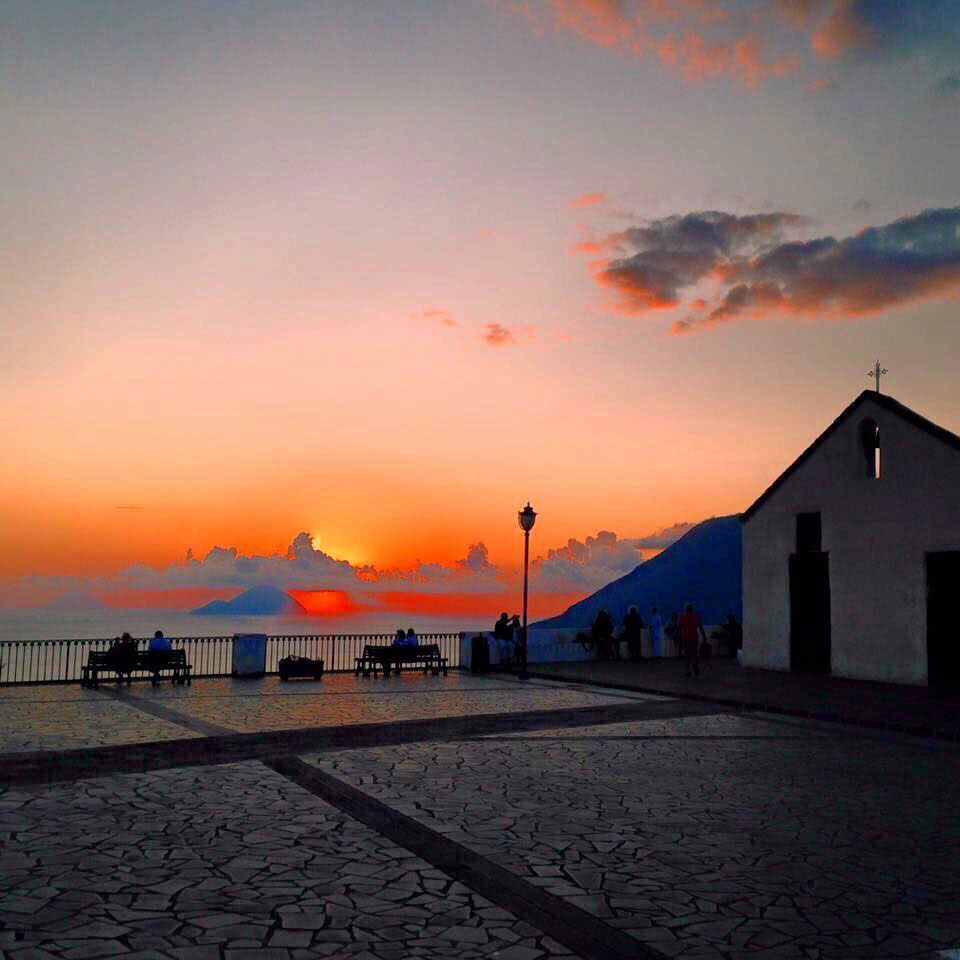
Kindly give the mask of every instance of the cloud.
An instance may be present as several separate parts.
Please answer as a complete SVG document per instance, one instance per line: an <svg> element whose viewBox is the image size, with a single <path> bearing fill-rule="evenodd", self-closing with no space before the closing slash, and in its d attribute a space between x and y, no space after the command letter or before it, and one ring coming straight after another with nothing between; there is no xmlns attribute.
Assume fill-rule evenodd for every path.
<svg viewBox="0 0 960 960"><path fill-rule="evenodd" d="M701 311L674 325L674 332L683 333L750 315L764 317L772 314L845 317L874 314L909 303L952 296L960 292L960 207L930 210L878 227L869 227L839 241L831 236L779 244L750 256L718 264L717 269L732 284L709 311Z"/></svg>
<svg viewBox="0 0 960 960"><path fill-rule="evenodd" d="M487 323L484 327L483 339L489 346L498 347L515 344L517 342L513 333L508 329L502 326L498 323Z"/></svg>
<svg viewBox="0 0 960 960"><path fill-rule="evenodd" d="M638 548L653 550L662 550L678 540L697 524L692 522L680 522L633 541Z"/></svg>
<svg viewBox="0 0 960 960"><path fill-rule="evenodd" d="M190 549L183 560L158 567L134 565L110 575L97 577L39 576L0 579L0 606L25 606L46 602L65 593L90 595L118 607L191 608L215 597L224 599L261 584L299 593L339 593L359 606L389 604L389 596L419 594L433 596L501 595L515 590L519 569L494 565L483 541L471 544L463 557L448 563L418 562L404 569L349 564L316 548L311 534L301 531L284 551L266 555L245 555L235 547L214 547L199 560ZM581 542L575 539L533 560L531 568L540 590L583 595L633 569L644 558L641 549L661 549L688 530L691 524L677 524L640 539L619 539L615 533L603 531Z"/></svg>
<svg viewBox="0 0 960 960"><path fill-rule="evenodd" d="M673 323L672 333L685 334L747 316L791 315L844 317L872 314L919 300L948 297L960 293L960 207L928 210L879 227L869 227L840 240L830 236L786 241L783 234L809 226L807 218L786 212L741 216L715 211L697 212L650 221L596 241L598 248L618 251L620 256L591 263L598 283L617 292L616 311L634 315L684 306L691 312ZM870 205L859 201L852 209L865 214Z"/></svg>
<svg viewBox="0 0 960 960"><path fill-rule="evenodd" d="M803 87L810 93L824 93L831 90L835 87L836 82L834 78L826 76L820 76L806 83Z"/></svg>
<svg viewBox="0 0 960 960"><path fill-rule="evenodd" d="M459 326L449 310L432 307L410 315L410 320L425 321L451 327Z"/></svg>
<svg viewBox="0 0 960 960"><path fill-rule="evenodd" d="M956 50L960 37L955 0L831 0L807 5L812 9L808 21L810 46L818 57L826 58L855 57L881 59L896 56L906 56L918 52L931 56Z"/></svg>
<svg viewBox="0 0 960 960"><path fill-rule="evenodd" d="M572 585L578 585L588 591L603 585L632 570L644 559L637 541L619 539L615 533L601 530L595 537L589 535L584 542L571 538L564 546L549 550L545 556L536 557L531 566L532 575L540 588L556 589L561 585L568 588Z"/></svg>
<svg viewBox="0 0 960 960"><path fill-rule="evenodd" d="M917 55L929 63L952 56L960 46L960 19L956 14L956 0L767 0L731 5L715 0L499 0L498 5L541 37L551 31L569 35L601 49L636 59L651 58L694 84L722 77L745 89L754 89L773 77L781 77L804 68L812 71L819 60L842 61L880 60ZM811 89L824 90L828 81L813 80Z"/></svg>
<svg viewBox="0 0 960 960"><path fill-rule="evenodd" d="M606 201L606 195L602 192L594 192L580 195L571 202L572 206L581 208L600 204Z"/></svg>
<svg viewBox="0 0 960 960"><path fill-rule="evenodd" d="M785 229L805 221L793 213L781 212L741 216L715 211L705 211L647 221L644 225L611 235L596 243L600 249L616 249L627 255L594 262L597 282L619 293L618 309L626 314L639 314L650 310L674 308L680 304L683 291L699 282L741 251L778 239Z"/></svg>

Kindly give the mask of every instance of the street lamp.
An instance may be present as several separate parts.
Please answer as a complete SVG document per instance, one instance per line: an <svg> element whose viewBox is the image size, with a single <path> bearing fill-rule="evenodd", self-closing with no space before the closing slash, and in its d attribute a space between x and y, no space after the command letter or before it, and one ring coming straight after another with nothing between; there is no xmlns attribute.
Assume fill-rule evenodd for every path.
<svg viewBox="0 0 960 960"><path fill-rule="evenodd" d="M527 657L527 608L528 586L529 536L534 525L537 515L528 501L526 507L518 513L518 521L521 528L524 532L524 568L523 591L523 613L521 655L521 677L526 677Z"/></svg>

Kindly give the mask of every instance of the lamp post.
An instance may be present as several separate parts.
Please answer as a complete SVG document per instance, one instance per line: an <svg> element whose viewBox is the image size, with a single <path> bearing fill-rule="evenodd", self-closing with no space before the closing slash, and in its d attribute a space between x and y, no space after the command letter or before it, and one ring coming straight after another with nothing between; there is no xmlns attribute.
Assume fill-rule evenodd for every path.
<svg viewBox="0 0 960 960"><path fill-rule="evenodd" d="M518 521L521 528L524 532L524 567L523 590L523 611L520 677L526 677L527 659L527 609L528 587L529 539L530 532L534 526L537 515L528 501L526 507L518 513Z"/></svg>

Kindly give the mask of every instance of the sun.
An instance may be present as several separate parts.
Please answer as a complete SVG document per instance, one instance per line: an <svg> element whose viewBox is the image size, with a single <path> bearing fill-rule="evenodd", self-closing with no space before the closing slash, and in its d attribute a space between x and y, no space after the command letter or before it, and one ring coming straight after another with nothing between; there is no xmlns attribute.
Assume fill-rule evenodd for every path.
<svg viewBox="0 0 960 960"><path fill-rule="evenodd" d="M336 560L346 561L353 566L363 566L363 560L354 546L346 546L325 536L321 538L319 535L311 535L311 544L313 549L324 553Z"/></svg>

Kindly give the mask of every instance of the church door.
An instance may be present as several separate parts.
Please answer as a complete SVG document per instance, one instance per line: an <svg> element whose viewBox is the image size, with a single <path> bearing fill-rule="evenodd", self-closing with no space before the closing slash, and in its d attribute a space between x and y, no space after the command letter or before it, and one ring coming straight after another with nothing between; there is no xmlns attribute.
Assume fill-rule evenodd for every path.
<svg viewBox="0 0 960 960"><path fill-rule="evenodd" d="M950 691L960 690L960 622L957 609L960 596L960 551L927 553L927 657L929 686Z"/></svg>
<svg viewBox="0 0 960 960"><path fill-rule="evenodd" d="M829 674L831 669L831 624L829 570L829 556L827 552L811 552L791 554L789 562L791 622L790 635L791 670Z"/></svg>

